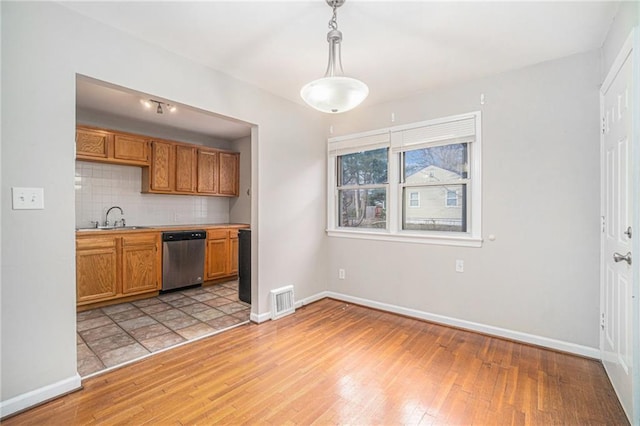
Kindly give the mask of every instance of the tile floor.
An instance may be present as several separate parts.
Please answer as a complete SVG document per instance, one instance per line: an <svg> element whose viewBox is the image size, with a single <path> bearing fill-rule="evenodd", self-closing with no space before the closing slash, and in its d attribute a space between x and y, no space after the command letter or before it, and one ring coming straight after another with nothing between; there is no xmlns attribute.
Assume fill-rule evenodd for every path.
<svg viewBox="0 0 640 426"><path fill-rule="evenodd" d="M189 340L193 340L249 321L250 305L238 300L238 281L232 282L168 293L156 297L89 310L77 313L77 349L78 371L82 378L109 368Z"/></svg>

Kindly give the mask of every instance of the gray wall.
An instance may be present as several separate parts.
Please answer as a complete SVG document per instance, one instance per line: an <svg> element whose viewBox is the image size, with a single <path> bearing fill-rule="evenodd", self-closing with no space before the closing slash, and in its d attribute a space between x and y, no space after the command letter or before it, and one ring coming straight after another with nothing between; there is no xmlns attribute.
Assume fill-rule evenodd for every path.
<svg viewBox="0 0 640 426"><path fill-rule="evenodd" d="M601 49L602 54L601 69L601 80L603 80L611 67L623 44L629 35L632 29L640 23L640 2L636 1L626 1L620 2L618 11L612 23L609 31Z"/></svg>
<svg viewBox="0 0 640 426"><path fill-rule="evenodd" d="M257 272L253 275L259 286L252 310L256 313L268 312L268 291L284 284L295 284L297 298L309 297L325 289L326 239L324 235L324 193L308 188L322 188L325 181L324 134L320 115L304 107L291 103L76 14L56 2L2 2L2 225L2 301L1 310L2 356L1 398L3 402L74 377L76 373L74 205L75 74L80 74L205 110L257 124L255 162L260 164L257 187L253 186L254 232L260 233L256 250ZM46 209L37 211L11 211L10 188L15 186L44 187ZM150 75L148 69L158 70Z"/></svg>
<svg viewBox="0 0 640 426"><path fill-rule="evenodd" d="M335 136L389 126L391 113L395 114L395 125L481 110L483 131L483 248L466 248L348 239L331 237L329 244L329 290L347 295L590 347L598 348L599 276L599 52L591 52L416 96L334 117L332 121ZM465 273L455 273L455 259L465 260ZM338 280L338 268L346 268L346 280ZM480 105L480 94L485 94L486 104ZM491 233L497 237L495 241L486 240Z"/></svg>
<svg viewBox="0 0 640 426"><path fill-rule="evenodd" d="M235 140L230 148L240 153L240 171L239 196L229 200L229 220L233 223L251 223L251 191L252 169L252 160L251 137Z"/></svg>

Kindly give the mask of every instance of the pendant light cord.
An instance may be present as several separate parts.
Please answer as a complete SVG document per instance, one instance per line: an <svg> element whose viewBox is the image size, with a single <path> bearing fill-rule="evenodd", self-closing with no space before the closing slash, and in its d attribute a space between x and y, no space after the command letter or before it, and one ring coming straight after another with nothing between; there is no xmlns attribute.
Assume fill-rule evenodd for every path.
<svg viewBox="0 0 640 426"><path fill-rule="evenodd" d="M332 17L328 23L328 27L333 30L337 30L338 26L337 21L337 2L333 0L332 6L333 12Z"/></svg>

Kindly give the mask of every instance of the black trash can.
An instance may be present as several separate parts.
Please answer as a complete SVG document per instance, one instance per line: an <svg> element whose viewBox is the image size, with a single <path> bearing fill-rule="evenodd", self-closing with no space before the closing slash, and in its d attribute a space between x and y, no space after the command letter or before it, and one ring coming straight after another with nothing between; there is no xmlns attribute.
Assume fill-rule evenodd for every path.
<svg viewBox="0 0 640 426"><path fill-rule="evenodd" d="M239 247L238 271L239 279L239 284L238 291L240 300L247 303L251 303L251 229L239 229L238 241Z"/></svg>

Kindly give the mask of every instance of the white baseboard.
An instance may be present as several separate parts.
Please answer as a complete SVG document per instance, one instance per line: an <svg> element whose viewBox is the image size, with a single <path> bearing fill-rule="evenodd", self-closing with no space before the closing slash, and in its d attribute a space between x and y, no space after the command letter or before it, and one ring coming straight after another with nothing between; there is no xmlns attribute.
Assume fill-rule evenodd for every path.
<svg viewBox="0 0 640 426"><path fill-rule="evenodd" d="M257 314L252 312L250 315L250 320L255 323L261 323L267 321L271 319L271 312L261 313L263 314Z"/></svg>
<svg viewBox="0 0 640 426"><path fill-rule="evenodd" d="M295 302L295 307L298 308L312 303L322 299L325 298L330 297L328 291L323 291L307 298L302 299L301 301Z"/></svg>
<svg viewBox="0 0 640 426"><path fill-rule="evenodd" d="M297 309L305 305L315 302L324 298L329 297L328 292L324 291L325 292L318 293L312 296L298 301L294 301L294 307ZM268 312L260 314L250 313L250 320L255 323L261 323L267 321L271 319L271 312Z"/></svg>
<svg viewBox="0 0 640 426"><path fill-rule="evenodd" d="M502 328L468 321L389 304L356 297L334 292L322 292L320 297L315 297L308 298L317 300L324 297L328 297L342 301L352 303L406 316L425 320L436 323L455 327L494 336L574 354L595 359L600 359L600 352L598 348L589 347L572 343Z"/></svg>
<svg viewBox="0 0 640 426"><path fill-rule="evenodd" d="M81 388L81 378L77 373L74 376L14 397L10 399L0 402L0 419L10 415L60 396Z"/></svg>
<svg viewBox="0 0 640 426"><path fill-rule="evenodd" d="M324 298L329 298L373 308L410 317L490 335L560 351L600 360L601 355L599 349L526 333L459 319L375 301L329 291L324 291L295 302L296 309ZM251 321L258 323L264 322L271 319L271 313L267 312L262 314L251 314Z"/></svg>

